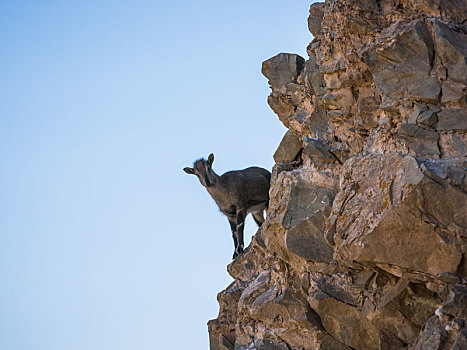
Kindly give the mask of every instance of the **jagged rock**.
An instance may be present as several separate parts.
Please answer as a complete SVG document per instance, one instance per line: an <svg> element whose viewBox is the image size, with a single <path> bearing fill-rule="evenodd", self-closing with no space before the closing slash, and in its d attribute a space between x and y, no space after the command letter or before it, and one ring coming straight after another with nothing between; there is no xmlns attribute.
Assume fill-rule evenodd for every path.
<svg viewBox="0 0 467 350"><path fill-rule="evenodd" d="M295 81L300 74L304 66L305 60L300 56L296 54L281 53L267 60L262 63L262 74L269 79L268 82L272 88L279 88L287 84Z"/></svg>
<svg viewBox="0 0 467 350"><path fill-rule="evenodd" d="M440 154L438 146L438 142L439 136L437 132L426 128L411 124L401 124L399 130L399 134L402 139L405 140L407 147L412 150L417 154L422 154L420 155L429 154Z"/></svg>
<svg viewBox="0 0 467 350"><path fill-rule="evenodd" d="M333 253L332 249L329 247L324 239L323 233L323 229L325 226L325 215L314 215L313 217L300 223L300 224L289 229L286 234L285 241L285 247L291 252L309 261L322 262L331 262Z"/></svg>
<svg viewBox="0 0 467 350"><path fill-rule="evenodd" d="M288 125L287 121L286 121L288 117L292 116L296 109L296 107L288 103L286 97L282 94L278 92L273 91L268 98L268 103L270 107L276 114L280 116L281 121L286 125Z"/></svg>
<svg viewBox="0 0 467 350"><path fill-rule="evenodd" d="M315 280L316 286L319 290L332 297L347 304L356 305L358 304L358 299L342 286L338 284L329 283L329 276L321 276Z"/></svg>
<svg viewBox="0 0 467 350"><path fill-rule="evenodd" d="M434 37L439 58L442 64L447 70L447 75L450 80L456 81L465 84L467 80L467 64L466 60L467 56L467 34L458 28L457 31L450 28L449 25L444 23L439 20L435 20L435 28Z"/></svg>
<svg viewBox="0 0 467 350"><path fill-rule="evenodd" d="M301 81L302 81L310 87L312 93L318 96L325 94L326 90L326 84L324 78L324 73L320 72L319 67L316 63L317 59L315 54L311 54L309 58L305 63L305 65L300 77Z"/></svg>
<svg viewBox="0 0 467 350"><path fill-rule="evenodd" d="M433 42L424 22L420 20L415 20L406 25L397 22L382 33L379 39L363 53L363 58L373 75L375 85L382 94L397 100L407 94L411 99L435 103L439 101L440 87L436 79L430 76L434 54Z"/></svg>
<svg viewBox="0 0 467 350"><path fill-rule="evenodd" d="M324 11L324 3L313 3L310 7L309 11L308 22L308 28L309 30L315 37L318 36L321 29L321 23L323 19Z"/></svg>
<svg viewBox="0 0 467 350"><path fill-rule="evenodd" d="M438 183L424 175L413 157L389 156L368 156L347 161L342 177L353 180L343 183L342 189L335 198L331 217L332 228L338 252L343 256L351 260L366 262L370 261L396 265L413 270L435 274L441 272L456 272L462 257L462 253L454 236L450 237L448 227L467 227L466 219L464 214L467 210L467 195L455 187Z"/></svg>
<svg viewBox="0 0 467 350"><path fill-rule="evenodd" d="M317 313L320 317L324 327L331 335L341 342L355 349L378 349L378 344L379 340L378 331L374 324L367 319L355 308L339 301L322 292L318 292L308 298L310 305Z"/></svg>
<svg viewBox="0 0 467 350"><path fill-rule="evenodd" d="M452 288L452 291L447 301L442 307L442 311L455 317L459 319L467 319L467 286L457 285Z"/></svg>
<svg viewBox="0 0 467 350"><path fill-rule="evenodd" d="M453 130L467 130L467 109L455 108L446 108L438 113L438 122L437 129L438 131Z"/></svg>
<svg viewBox="0 0 467 350"><path fill-rule="evenodd" d="M467 17L467 7L464 0L434 0L433 3L438 6L442 15L451 18L455 21L459 23L463 23ZM428 0L427 0L423 0L427 2L432 2Z"/></svg>
<svg viewBox="0 0 467 350"><path fill-rule="evenodd" d="M317 213L319 213L324 210L329 212L333 196L332 191L324 187L320 187L314 184L310 184L302 181L295 181L290 184L290 193L281 223L283 227L290 228L295 226L312 217Z"/></svg>
<svg viewBox="0 0 467 350"><path fill-rule="evenodd" d="M329 147L326 147L323 143L318 140L308 139L306 141L306 145L303 151L304 154L310 157L311 161L317 165L326 164L339 163L340 161L336 155L332 152Z"/></svg>
<svg viewBox="0 0 467 350"><path fill-rule="evenodd" d="M437 121L437 114L438 110L426 110L428 111L424 111L418 116L417 121L417 123L428 127L433 127L436 125Z"/></svg>
<svg viewBox="0 0 467 350"><path fill-rule="evenodd" d="M286 163L293 162L296 158L300 151L303 147L303 142L296 136L290 131L287 131L281 141L276 151L273 156L276 163Z"/></svg>
<svg viewBox="0 0 467 350"><path fill-rule="evenodd" d="M279 163L274 165L272 170L271 181L275 181L280 173L285 171L286 172L292 171L297 168L295 163Z"/></svg>
<svg viewBox="0 0 467 350"><path fill-rule="evenodd" d="M324 114L320 113L313 113L309 119L308 125L313 137L318 139L322 139L325 132L328 130L329 126L328 120Z"/></svg>
<svg viewBox="0 0 467 350"><path fill-rule="evenodd" d="M328 189L299 181L291 184L290 195L283 217L281 224L287 229L285 237L285 248L291 252L309 261L324 262L330 262L332 259L332 249L326 242L323 234L325 226L325 218L329 215L333 199L333 192Z"/></svg>
<svg viewBox="0 0 467 350"><path fill-rule="evenodd" d="M422 335L415 348L415 350L439 350L443 341L446 337L446 332L440 321L438 317L434 315L428 319L424 326L424 330Z"/></svg>

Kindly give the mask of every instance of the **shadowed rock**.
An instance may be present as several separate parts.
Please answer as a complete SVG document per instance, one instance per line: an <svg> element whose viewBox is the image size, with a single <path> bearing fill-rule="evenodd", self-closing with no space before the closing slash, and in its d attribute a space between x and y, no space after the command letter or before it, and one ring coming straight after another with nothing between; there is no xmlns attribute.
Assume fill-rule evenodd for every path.
<svg viewBox="0 0 467 350"><path fill-rule="evenodd" d="M267 60L262 63L262 74L269 79L268 82L270 86L274 89L280 88L288 83L294 82L300 74L304 66L305 61L304 58L296 54L281 53Z"/></svg>

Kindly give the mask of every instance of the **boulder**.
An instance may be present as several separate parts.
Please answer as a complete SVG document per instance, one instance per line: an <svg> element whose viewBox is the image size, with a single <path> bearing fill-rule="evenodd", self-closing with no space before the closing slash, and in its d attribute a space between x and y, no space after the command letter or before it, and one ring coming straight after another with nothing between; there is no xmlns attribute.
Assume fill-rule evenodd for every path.
<svg viewBox="0 0 467 350"><path fill-rule="evenodd" d="M305 141L306 144L304 148L303 153L310 158L313 163L318 166L322 164L328 164L339 163L341 162L337 156L331 151L330 147L327 146L320 141L316 139L309 139Z"/></svg>
<svg viewBox="0 0 467 350"><path fill-rule="evenodd" d="M356 308L337 300L322 292L319 292L312 295L308 298L311 307L320 317L323 325L327 332L339 341L355 349L378 349L379 345L379 337L378 330L373 323L362 315Z"/></svg>
<svg viewBox="0 0 467 350"><path fill-rule="evenodd" d="M388 155L386 156L369 156L351 160L346 163L342 176L347 180L334 200L329 229L334 232L334 238L339 254L348 259L363 262L393 264L410 270L421 271L435 275L441 272L456 273L462 258L463 245L456 237L456 231L467 229L467 219L464 214L467 210L467 194L456 187L433 178L423 173L415 159L409 156Z"/></svg>
<svg viewBox="0 0 467 350"><path fill-rule="evenodd" d="M463 131L467 130L467 109L461 108L446 108L442 110L442 111L438 113L438 121L437 130L439 131L454 130L458 130Z"/></svg>
<svg viewBox="0 0 467 350"><path fill-rule="evenodd" d="M447 77L451 80L460 82L466 85L467 81L467 34L458 28L449 26L449 25L438 20L435 20L435 26L434 39L436 46L438 56L442 64L447 70Z"/></svg>
<svg viewBox="0 0 467 350"><path fill-rule="evenodd" d="M429 318L424 326L424 329L422 334L416 345L415 350L437 350L441 348L441 344L443 343L446 337L446 332L439 319L435 314Z"/></svg>
<svg viewBox="0 0 467 350"><path fill-rule="evenodd" d="M305 60L304 58L296 54L285 53L281 53L267 60L262 63L262 73L268 80L269 85L274 89L278 89L287 84L295 81L302 71L304 66Z"/></svg>
<svg viewBox="0 0 467 350"><path fill-rule="evenodd" d="M286 163L293 162L296 158L300 151L303 147L303 143L301 139L295 136L290 130L286 132L273 156L276 163Z"/></svg>
<svg viewBox="0 0 467 350"><path fill-rule="evenodd" d="M327 243L324 237L326 218L330 212L333 199L333 192L326 188L298 181L291 184L290 196L281 222L282 226L287 229L285 237L285 248L289 251L309 261L320 262L330 262L332 259L333 250Z"/></svg>
<svg viewBox="0 0 467 350"><path fill-rule="evenodd" d="M463 319L467 320L467 286L457 285L453 287L448 299L442 307L442 312L453 316L458 319Z"/></svg>
<svg viewBox="0 0 467 350"><path fill-rule="evenodd" d="M424 155L427 154L440 154L438 146L438 142L439 136L437 132L433 130L423 127L406 123L408 124L401 124L398 133L401 138L405 141L406 146L416 154Z"/></svg>
<svg viewBox="0 0 467 350"><path fill-rule="evenodd" d="M321 28L321 23L323 19L324 11L324 3L320 3L316 2L311 5L309 10L308 23L308 28L309 30L315 37L319 35Z"/></svg>
<svg viewBox="0 0 467 350"><path fill-rule="evenodd" d="M372 73L375 84L380 93L396 100L402 97L407 96L414 100L434 103L438 102L441 89L436 78L430 76L432 64L434 57L434 48L430 33L422 20L415 20L405 25L397 22L381 33L379 38L363 52L362 57Z"/></svg>

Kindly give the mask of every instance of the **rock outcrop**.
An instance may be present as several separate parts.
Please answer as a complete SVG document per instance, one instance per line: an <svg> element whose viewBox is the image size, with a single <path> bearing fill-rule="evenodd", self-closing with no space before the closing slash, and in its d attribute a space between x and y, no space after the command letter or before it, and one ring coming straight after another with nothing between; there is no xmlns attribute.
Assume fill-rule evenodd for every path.
<svg viewBox="0 0 467 350"><path fill-rule="evenodd" d="M272 90L267 102L288 130L275 153L267 219L243 254L227 267L235 281L218 295L220 310L218 318L208 322L212 350L283 349L434 349L467 349L467 4L465 0L428 0L410 1L388 0L332 0L311 5L308 26L314 38L307 48L308 60L295 54L281 53L263 62L262 70Z"/></svg>

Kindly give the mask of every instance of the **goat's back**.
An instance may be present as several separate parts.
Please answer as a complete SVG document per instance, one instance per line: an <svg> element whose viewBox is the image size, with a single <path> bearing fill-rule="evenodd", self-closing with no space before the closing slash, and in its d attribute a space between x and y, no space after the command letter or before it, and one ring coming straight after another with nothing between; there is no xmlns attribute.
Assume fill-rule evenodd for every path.
<svg viewBox="0 0 467 350"><path fill-rule="evenodd" d="M220 178L222 184L228 188L231 195L242 197L244 199L250 201L263 201L268 200L271 174L268 170L258 167L250 167L245 169L226 172Z"/></svg>

